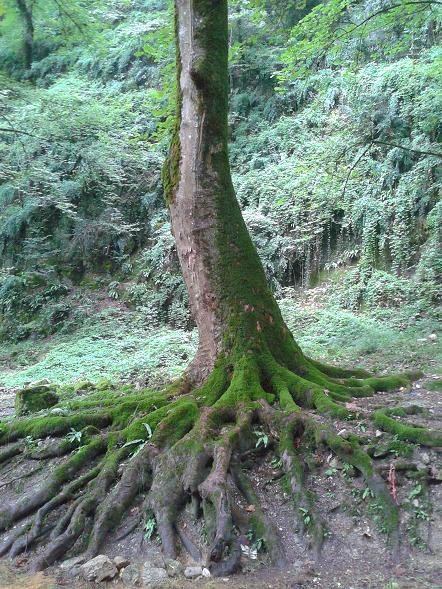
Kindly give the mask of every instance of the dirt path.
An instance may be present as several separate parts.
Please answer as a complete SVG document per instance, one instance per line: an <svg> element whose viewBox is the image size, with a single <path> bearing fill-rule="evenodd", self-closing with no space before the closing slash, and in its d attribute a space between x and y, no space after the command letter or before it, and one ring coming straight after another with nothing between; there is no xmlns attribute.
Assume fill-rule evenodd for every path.
<svg viewBox="0 0 442 589"><path fill-rule="evenodd" d="M15 391L10 389L0 387L0 420L13 415L14 413L14 407Z"/></svg>

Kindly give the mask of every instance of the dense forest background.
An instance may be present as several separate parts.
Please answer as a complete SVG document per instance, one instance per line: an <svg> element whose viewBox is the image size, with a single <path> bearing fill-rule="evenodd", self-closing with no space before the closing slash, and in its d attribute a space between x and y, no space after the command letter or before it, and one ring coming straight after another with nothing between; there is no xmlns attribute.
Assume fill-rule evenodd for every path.
<svg viewBox="0 0 442 589"><path fill-rule="evenodd" d="M442 145L442 90L441 4L436 2L369 0L331 0L324 4L314 0L230 1L230 153L235 187L246 221L291 330L306 351L321 359L357 362L373 368L414 367L437 371L442 359L436 330L441 318L442 282ZM181 372L197 344L162 193L161 172L174 119L175 74L172 5L164 0L71 0L0 0L0 306L0 385L12 386L43 377L60 381L107 378L165 379Z"/></svg>

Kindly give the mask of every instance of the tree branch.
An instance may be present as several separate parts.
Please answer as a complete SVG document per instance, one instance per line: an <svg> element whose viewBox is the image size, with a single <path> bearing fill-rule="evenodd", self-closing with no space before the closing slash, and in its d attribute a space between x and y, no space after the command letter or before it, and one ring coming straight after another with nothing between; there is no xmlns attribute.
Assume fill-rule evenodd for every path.
<svg viewBox="0 0 442 589"><path fill-rule="evenodd" d="M362 152L353 163L348 172L346 178L343 188L341 197L344 198L348 182L351 174L357 165L369 150L371 148L371 144L369 144Z"/></svg>
<svg viewBox="0 0 442 589"><path fill-rule="evenodd" d="M423 155L428 155L440 158L442 159L442 153L440 153L429 151L418 150L411 148L399 145L399 144L392 143L379 140L373 140L372 139L371 144L376 144L389 146L412 152Z"/></svg>
<svg viewBox="0 0 442 589"><path fill-rule="evenodd" d="M408 2L403 2L384 7L376 11L367 17L362 21L354 26L350 29L345 31L336 37L328 44L323 48L323 52L330 48L335 42L348 35L355 31L357 29L363 26L378 15L386 13L397 8L401 8L405 6L416 5L427 5L430 7L435 4L438 5L442 5L442 1L436 0L415 0Z"/></svg>
<svg viewBox="0 0 442 589"><path fill-rule="evenodd" d="M0 127L0 133L3 132L8 132L20 134L40 139L45 140L49 140L43 137L39 136L38 136L28 132L13 128L6 128Z"/></svg>

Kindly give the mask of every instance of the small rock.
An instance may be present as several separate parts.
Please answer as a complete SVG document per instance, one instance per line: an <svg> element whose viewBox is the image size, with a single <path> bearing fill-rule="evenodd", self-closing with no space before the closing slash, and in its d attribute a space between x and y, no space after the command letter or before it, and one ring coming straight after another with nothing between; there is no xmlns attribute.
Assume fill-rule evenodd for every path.
<svg viewBox="0 0 442 589"><path fill-rule="evenodd" d="M187 578L195 578L202 575L203 571L202 567L198 566L190 566L185 568L184 572L184 576Z"/></svg>
<svg viewBox="0 0 442 589"><path fill-rule="evenodd" d="M377 437L381 437L383 434L383 432L379 430L376 430L375 435Z"/></svg>
<svg viewBox="0 0 442 589"><path fill-rule="evenodd" d="M436 334L434 333L433 333L428 336L428 340L432 341L434 341L432 342L437 341L438 338Z"/></svg>
<svg viewBox="0 0 442 589"><path fill-rule="evenodd" d="M151 566L150 563L145 563L142 571L141 578L144 583L149 586L149 589L154 589L161 586L164 580L168 578L167 572L164 568L154 567Z"/></svg>
<svg viewBox="0 0 442 589"><path fill-rule="evenodd" d="M60 408L54 408L50 410L50 414L54 415L58 415L61 416L66 414L66 412L64 409Z"/></svg>
<svg viewBox="0 0 442 589"><path fill-rule="evenodd" d="M126 558L119 556L115 556L117 557L114 557L113 561L118 570L125 568L130 564L130 561Z"/></svg>
<svg viewBox="0 0 442 589"><path fill-rule="evenodd" d="M431 471L431 476L433 480L438 481L442 481L442 469L432 468Z"/></svg>
<svg viewBox="0 0 442 589"><path fill-rule="evenodd" d="M418 499L414 499L412 502L413 506L415 507L419 507L419 501Z"/></svg>
<svg viewBox="0 0 442 589"><path fill-rule="evenodd" d="M424 453L420 456L425 465L426 463L427 465L429 464L431 460L429 455L428 453Z"/></svg>
<svg viewBox="0 0 442 589"><path fill-rule="evenodd" d="M17 391L15 395L15 412L18 417L23 416L30 413L34 413L42 410L50 408L57 404L59 400L58 396L55 392L55 387L47 385L39 385L37 386L26 387Z"/></svg>
<svg viewBox="0 0 442 589"><path fill-rule="evenodd" d="M169 577L176 577L180 576L183 572L184 568L180 561L171 559L167 559L165 563L166 565L166 570Z"/></svg>
<svg viewBox="0 0 442 589"><path fill-rule="evenodd" d="M138 565L130 564L121 572L121 579L124 585L129 586L135 586L139 584L141 579L141 574Z"/></svg>
<svg viewBox="0 0 442 589"><path fill-rule="evenodd" d="M145 561L144 564L145 567L158 568L165 568L166 564L163 556L161 552L152 552L147 556L148 560Z"/></svg>
<svg viewBox="0 0 442 589"><path fill-rule="evenodd" d="M107 555L99 555L81 566L81 571L85 580L88 581L94 581L99 582L113 579L117 574L117 568Z"/></svg>
<svg viewBox="0 0 442 589"><path fill-rule="evenodd" d="M60 569L65 570L69 570L76 566L83 564L86 560L84 556L77 556L72 558L71 558L64 561L60 564Z"/></svg>

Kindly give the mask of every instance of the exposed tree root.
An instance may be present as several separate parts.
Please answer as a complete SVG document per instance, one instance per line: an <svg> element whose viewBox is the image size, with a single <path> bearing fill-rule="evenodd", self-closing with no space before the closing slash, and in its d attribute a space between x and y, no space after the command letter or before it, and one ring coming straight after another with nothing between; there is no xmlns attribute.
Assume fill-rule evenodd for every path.
<svg viewBox="0 0 442 589"><path fill-rule="evenodd" d="M302 367L290 361L285 363L267 351L259 354L247 353L237 359L221 360L205 383L194 391L181 382L161 392L139 391L122 396L110 391L60 405L66 415L47 414L0 424L0 463L6 463L23 452L33 459L44 460L55 457L63 460L39 487L0 508L0 530L5 530L24 518L31 516L25 525L9 533L0 546L0 555L15 556L26 550L39 547L32 568L40 570L61 559L78 544L79 538L88 530L87 558L97 554L111 531L116 528L139 494L147 494L143 506L154 513L165 558L176 558L180 546L195 559L202 560L214 574L228 575L238 569L244 535L250 529L264 541L274 563L283 564L285 556L276 528L262 510L258 497L241 464L241 458L256 448L258 431L265 431L268 445L277 450L281 460L286 491L292 496L300 526L308 536L312 548L319 551L326 536L327 526L318 514L308 480L311 457L318 449L327 448L360 473L382 507L386 528L394 545L399 545L399 513L386 485L358 437L351 435L346 439L335 432L333 418L351 419L355 416L344 404L351 399L410 384L411 375L375 378L362 371L341 370L306 359ZM411 410L381 409L373 414L374 426L396 434L398 438L425 445L441 445L442 436L426 429L401 423L396 418L408 414ZM195 518L203 517L207 540L197 545L177 524L179 513L188 505ZM34 439L50 437L52 441L40 449L26 450L23 441L29 435ZM245 516L235 501L238 496L254 506L253 513ZM78 449L67 435L72 428L81 433L81 445ZM67 504L61 517L60 507ZM308 512L308 523L302 515Z"/></svg>

